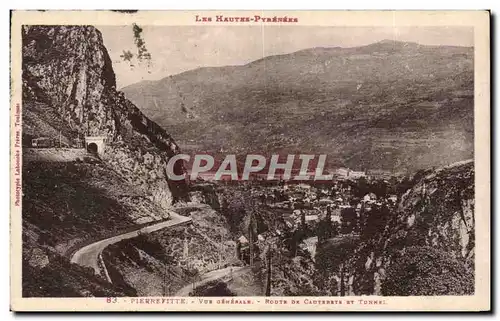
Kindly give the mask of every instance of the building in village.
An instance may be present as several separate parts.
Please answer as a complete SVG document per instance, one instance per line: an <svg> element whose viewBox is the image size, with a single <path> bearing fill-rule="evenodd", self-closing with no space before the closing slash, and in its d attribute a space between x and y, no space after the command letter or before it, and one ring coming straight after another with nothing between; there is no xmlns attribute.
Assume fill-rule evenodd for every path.
<svg viewBox="0 0 500 321"><path fill-rule="evenodd" d="M366 194L363 198L363 201L366 202L374 201L378 198L377 197L374 193L370 193Z"/></svg>
<svg viewBox="0 0 500 321"><path fill-rule="evenodd" d="M377 169L373 169L368 171L367 172L367 177L372 180L389 180L392 176L392 172L387 170Z"/></svg>
<svg viewBox="0 0 500 321"><path fill-rule="evenodd" d="M150 154L152 153L146 152L148 153L144 154L143 158L144 164L149 165L153 163L154 161L154 155Z"/></svg>
<svg viewBox="0 0 500 321"><path fill-rule="evenodd" d="M397 195L393 194L389 195L388 199L394 203L396 203L398 199Z"/></svg>
<svg viewBox="0 0 500 321"><path fill-rule="evenodd" d="M351 179L358 179L362 177L366 177L366 173L363 171L351 171L348 178Z"/></svg>
<svg viewBox="0 0 500 321"><path fill-rule="evenodd" d="M247 238L243 235L242 235L237 239L236 244L236 251L238 259L245 261L249 261L249 242Z"/></svg>
<svg viewBox="0 0 500 321"><path fill-rule="evenodd" d="M343 179L347 179L349 177L350 169L346 168L338 168L335 172L336 176L339 178Z"/></svg>
<svg viewBox="0 0 500 321"><path fill-rule="evenodd" d="M335 176L339 179L358 179L362 177L366 177L367 176L365 171L355 171L348 168L338 168L335 172Z"/></svg>

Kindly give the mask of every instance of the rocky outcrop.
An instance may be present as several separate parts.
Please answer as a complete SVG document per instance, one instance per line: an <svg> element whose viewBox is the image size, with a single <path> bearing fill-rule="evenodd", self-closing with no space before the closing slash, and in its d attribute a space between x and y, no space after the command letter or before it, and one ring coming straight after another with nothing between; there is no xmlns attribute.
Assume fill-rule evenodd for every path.
<svg viewBox="0 0 500 321"><path fill-rule="evenodd" d="M138 108L125 98L116 88L115 76L110 58L103 44L101 33L93 26L24 26L23 31L23 115L29 120L30 114L36 114L37 124L42 114L47 115L44 120L51 127L61 131L65 141L72 141L76 138L88 135L106 136L108 145L103 159L147 194L154 201L165 207L169 207L173 201L184 199L188 196L184 182L170 182L166 176L165 168L168 158L180 151L173 139L164 130L141 113ZM180 163L175 170L179 173L184 170ZM46 111L35 110L42 104ZM49 133L37 132L39 136Z"/></svg>
<svg viewBox="0 0 500 321"><path fill-rule="evenodd" d="M49 260L47 255L44 251L39 248L35 247L35 248L31 249L30 253L27 259L28 260L28 264L35 268L43 268L49 264Z"/></svg>
<svg viewBox="0 0 500 321"><path fill-rule="evenodd" d="M436 294L465 294L473 292L474 276L474 164L472 160L454 164L441 169L429 172L412 188L404 194L398 208L397 212L387 217L379 217L378 220L383 222L384 228L376 234L365 235L361 234L361 245L350 258L348 263L353 279L350 285L350 291L355 294L427 295ZM421 280L421 288L413 287L414 293L406 293L404 289L411 281L411 273L420 269L428 271L418 276ZM402 293L394 293L394 289L383 289L390 283L393 287L395 270L406 270L408 274L403 277L405 285L399 285L395 290L401 289ZM458 283L441 285L446 290L434 289L432 284L426 284L432 279L437 281L458 279ZM420 256L422 261L416 262L410 257ZM402 268L401 264L410 264L410 267Z"/></svg>
<svg viewBox="0 0 500 321"><path fill-rule="evenodd" d="M435 247L447 252L457 259L463 260L469 266L473 268L474 259L474 164L472 160L454 164L431 173L425 177L415 186L404 195L399 209L402 214L397 222L401 227L399 235L394 235L394 241L403 238L410 239L414 245L419 244Z"/></svg>
<svg viewBox="0 0 500 321"><path fill-rule="evenodd" d="M187 197L186 184L170 182L165 174L165 167L169 158L180 150L168 133L147 118L115 88L116 84L110 58L104 46L100 32L92 26L23 26L23 78L23 146L30 146L32 137L58 137L58 147L23 154L23 296L73 297L84 296L136 296L137 292L129 286L110 284L91 269L72 264L67 257L75 248L93 240L106 238L128 230L136 225L168 218L170 212L164 210L177 200L182 200ZM87 136L106 136L106 149L100 160L89 156L77 140ZM180 165L176 170L178 174L184 170Z"/></svg>
<svg viewBox="0 0 500 321"><path fill-rule="evenodd" d="M116 85L115 77L109 56L103 44L102 37L98 30L90 26L24 26L23 31L23 65L24 99L31 98L45 101L51 105L68 125L77 132L83 134L112 136L116 133L117 125L110 103L110 97L113 93Z"/></svg>

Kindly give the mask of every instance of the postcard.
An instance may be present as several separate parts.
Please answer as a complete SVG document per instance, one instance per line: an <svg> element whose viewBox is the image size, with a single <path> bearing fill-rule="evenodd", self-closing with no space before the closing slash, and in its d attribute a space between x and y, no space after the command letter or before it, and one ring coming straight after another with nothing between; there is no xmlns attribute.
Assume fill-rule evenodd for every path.
<svg viewBox="0 0 500 321"><path fill-rule="evenodd" d="M11 214L11 311L490 311L490 300L490 12L482 11L13 11L11 19Z"/></svg>

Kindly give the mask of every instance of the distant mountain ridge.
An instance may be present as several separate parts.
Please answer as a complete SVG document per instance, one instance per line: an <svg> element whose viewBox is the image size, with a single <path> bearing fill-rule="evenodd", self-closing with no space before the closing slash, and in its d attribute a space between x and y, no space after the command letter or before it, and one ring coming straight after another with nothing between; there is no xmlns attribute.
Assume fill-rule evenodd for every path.
<svg viewBox="0 0 500 321"><path fill-rule="evenodd" d="M352 168L380 168L401 171L439 166L473 157L473 47L430 46L414 43L385 40L373 44L350 48L311 48L284 55L270 56L240 66L206 67L188 71L156 81L141 82L122 88L125 95L147 115L168 131L175 132L178 143L183 150L207 151L217 153L327 153L334 166L348 166Z"/></svg>

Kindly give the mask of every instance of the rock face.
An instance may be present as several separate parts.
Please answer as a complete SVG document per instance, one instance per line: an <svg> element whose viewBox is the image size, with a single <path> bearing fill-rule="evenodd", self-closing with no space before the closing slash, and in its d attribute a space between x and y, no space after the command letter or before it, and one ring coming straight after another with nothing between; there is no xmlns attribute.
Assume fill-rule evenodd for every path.
<svg viewBox="0 0 500 321"><path fill-rule="evenodd" d="M101 34L97 29L89 26L78 27L74 26L26 26L23 30L23 75L25 96L31 94L40 99L44 99L53 107L72 129L82 134L95 135L99 134L112 136L116 134L117 126L111 105L111 97L116 86L115 77L109 56L103 45Z"/></svg>
<svg viewBox="0 0 500 321"><path fill-rule="evenodd" d="M465 294L473 292L474 276L474 164L472 160L454 164L438 170L428 172L416 185L404 194L397 212L391 216L377 218L385 227L379 234L362 237L361 245L348 262L354 278L349 290L356 294L369 294L414 295ZM392 284L394 280L389 280L388 272L398 270L404 262L412 262L412 267L406 267L407 275L403 277L404 282L411 283L411 271L422 268L429 272L439 270L439 274L431 276L437 281L444 279L457 279L459 283L444 285L448 290L435 289L424 281L421 281L422 288L414 288L415 293L394 293L393 289L384 289L384 285ZM426 258L427 262L414 262L409 256ZM423 280L428 276L424 274L419 276ZM456 274L450 275L446 274L452 272Z"/></svg>
<svg viewBox="0 0 500 321"><path fill-rule="evenodd" d="M473 268L474 260L474 165L472 161L458 163L433 172L422 179L415 187L405 194L399 208L403 214L397 222L405 227L406 235L402 234L394 237L406 237L429 246L435 247L452 254L455 258L464 260L468 266Z"/></svg>
<svg viewBox="0 0 500 321"><path fill-rule="evenodd" d="M28 260L28 262L32 267L39 268L43 268L49 264L49 260L47 255L46 255L44 251L38 248L33 248L31 251L30 256Z"/></svg>
<svg viewBox="0 0 500 321"><path fill-rule="evenodd" d="M164 130L141 113L138 108L125 98L121 92L116 91L116 82L110 58L103 44L101 33L93 26L24 26L23 31L23 116L29 124L36 124L37 131L26 130L30 135L47 136L53 135L55 129L61 133L64 141L72 142L78 137L98 135L107 137L107 145L103 159L149 195L152 200L165 207L169 207L173 201L187 198L186 185L182 182L173 183L167 179L165 168L168 158L180 151L173 139ZM179 173L184 170L180 162L175 170Z"/></svg>

